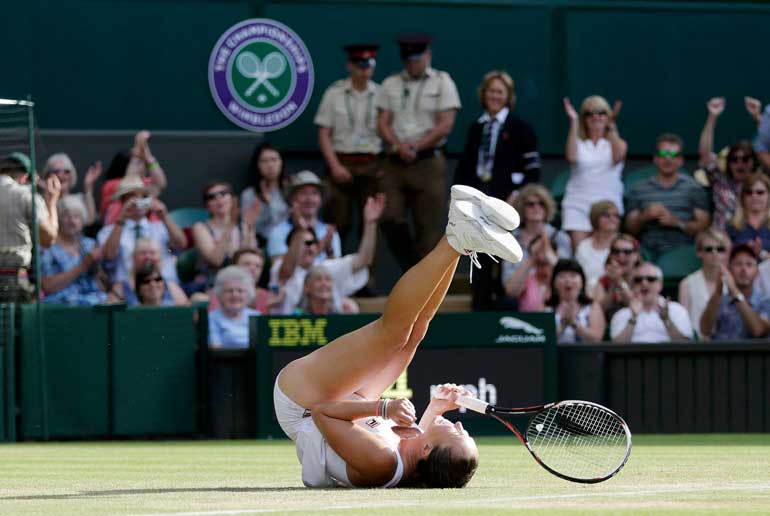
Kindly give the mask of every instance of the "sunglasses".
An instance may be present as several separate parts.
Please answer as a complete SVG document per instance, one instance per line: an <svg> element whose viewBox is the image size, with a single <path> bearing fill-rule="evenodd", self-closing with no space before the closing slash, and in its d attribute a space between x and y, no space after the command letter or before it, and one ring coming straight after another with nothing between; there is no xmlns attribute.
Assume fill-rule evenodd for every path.
<svg viewBox="0 0 770 516"><path fill-rule="evenodd" d="M744 190L742 194L747 196L750 195L763 196L767 194L767 190L759 189L748 189L750 190Z"/></svg>
<svg viewBox="0 0 770 516"><path fill-rule="evenodd" d="M707 253L711 253L716 252L721 254L726 252L726 248L723 246L701 246L700 251Z"/></svg>
<svg viewBox="0 0 770 516"><path fill-rule="evenodd" d="M585 117L596 116L605 116L607 115L607 111L603 110L591 110L583 112Z"/></svg>
<svg viewBox="0 0 770 516"><path fill-rule="evenodd" d="M151 277L144 279L141 283L141 285L143 285L155 282L161 282L163 281L162 277L158 276L153 276L155 277Z"/></svg>
<svg viewBox="0 0 770 516"><path fill-rule="evenodd" d="M313 239L308 239L304 241L305 246L311 246L317 243L317 240Z"/></svg>
<svg viewBox="0 0 770 516"><path fill-rule="evenodd" d="M733 163L740 162L746 164L744 163L748 163L752 160L752 156L742 155L740 156L732 156L728 157L728 162Z"/></svg>
<svg viewBox="0 0 770 516"><path fill-rule="evenodd" d="M612 248L610 252L610 253L615 255L622 254L628 256L629 256L636 252L634 249L620 249Z"/></svg>
<svg viewBox="0 0 770 516"><path fill-rule="evenodd" d="M657 156L659 157L666 158L664 157L674 158L678 157L682 155L681 151L665 150L658 150L657 152Z"/></svg>
<svg viewBox="0 0 770 516"><path fill-rule="evenodd" d="M635 284L639 284L645 281L650 282L648 283L653 283L659 280L659 278L655 276L636 276L632 279Z"/></svg>
<svg viewBox="0 0 770 516"><path fill-rule="evenodd" d="M541 201L528 201L525 203L525 207L532 207L539 206L545 208L545 203Z"/></svg>
<svg viewBox="0 0 770 516"><path fill-rule="evenodd" d="M217 191L209 193L205 195L205 199L208 201L227 196L231 195L231 192L228 190L219 190L221 191Z"/></svg>
<svg viewBox="0 0 770 516"><path fill-rule="evenodd" d="M72 173L71 170L67 169L50 169L50 173L58 175L69 175Z"/></svg>

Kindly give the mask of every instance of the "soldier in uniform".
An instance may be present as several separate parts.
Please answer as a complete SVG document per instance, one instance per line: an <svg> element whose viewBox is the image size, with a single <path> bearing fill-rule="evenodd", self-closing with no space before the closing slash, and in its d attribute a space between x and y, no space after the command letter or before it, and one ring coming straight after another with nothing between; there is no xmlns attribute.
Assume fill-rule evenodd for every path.
<svg viewBox="0 0 770 516"><path fill-rule="evenodd" d="M445 170L446 164L443 148L447 138L453 127L456 115L461 106L456 86L448 73L431 68L430 35L420 34L403 34L396 39L405 69L390 76L383 82L377 97L378 125L388 156L381 184L387 198L387 205L381 226L391 249L404 272L429 252L442 235L445 197ZM412 211L415 233L413 237L407 221L407 211Z"/></svg>

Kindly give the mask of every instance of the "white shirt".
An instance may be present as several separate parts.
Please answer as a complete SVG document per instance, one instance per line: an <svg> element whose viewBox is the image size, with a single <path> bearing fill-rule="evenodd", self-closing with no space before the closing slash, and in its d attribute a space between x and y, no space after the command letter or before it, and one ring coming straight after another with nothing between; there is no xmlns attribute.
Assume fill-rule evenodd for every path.
<svg viewBox="0 0 770 516"><path fill-rule="evenodd" d="M671 339L657 310L639 312L631 338L631 342L647 343L662 342L669 342ZM669 318L679 332L689 339L693 333L692 325L686 309L680 304L673 301L668 301ZM630 308L626 307L616 312L611 321L610 335L613 340L625 329L632 314ZM665 301L663 297L659 297L659 303Z"/></svg>
<svg viewBox="0 0 770 516"><path fill-rule="evenodd" d="M593 292L596 284L605 271L605 263L610 251L609 247L602 250L598 250L593 247L593 238L590 237L583 240L579 243L575 253L575 258L580 264L586 276L586 292Z"/></svg>
<svg viewBox="0 0 770 516"><path fill-rule="evenodd" d="M605 138L600 138L595 145L590 139L578 139L577 152L577 160L571 167L571 174L566 189L564 204L568 206L573 203L584 204L588 207L592 204L604 199L612 200L623 215L623 184L621 178L624 162L615 164L613 160L611 143Z"/></svg>
<svg viewBox="0 0 770 516"><path fill-rule="evenodd" d="M178 282L175 259L169 252L169 233L163 221L150 221L145 217L140 220L126 219L120 237L120 243L119 252L115 264L116 268L113 277L113 281L126 281L133 272L133 254L136 238L135 228L138 224L141 228L141 237L151 238L157 242L160 248L161 260L161 275L168 281ZM106 226L99 231L97 238L100 246L104 245L112 232L115 224Z"/></svg>
<svg viewBox="0 0 770 516"><path fill-rule="evenodd" d="M353 272L353 264L354 254L350 254L340 258L335 258L322 261L322 265L328 269L333 281L333 293L335 310L339 312L341 307L341 298L351 295L365 286L369 278L368 268L364 267L357 271ZM297 265L293 274L285 283L283 287L286 294L282 305L275 310L276 314L290 315L297 307L302 297L307 270ZM282 259L277 259L271 267L270 276L270 284L279 284L278 278Z"/></svg>
<svg viewBox="0 0 770 516"><path fill-rule="evenodd" d="M490 156L492 156L492 162L494 159L498 138L500 130L506 119L509 113L509 107L504 107L494 117L498 122L492 127L490 147ZM477 163L477 176L480 178L484 177L487 172L491 173L491 170L486 171L485 168L483 142L479 147ZM491 115L486 111L478 120L479 123L485 124L491 121L492 119Z"/></svg>
<svg viewBox="0 0 770 516"><path fill-rule="evenodd" d="M688 313L696 334L700 337L700 320L705 309L712 294L709 290L702 269L696 270L681 281L684 286L684 296L683 303Z"/></svg>

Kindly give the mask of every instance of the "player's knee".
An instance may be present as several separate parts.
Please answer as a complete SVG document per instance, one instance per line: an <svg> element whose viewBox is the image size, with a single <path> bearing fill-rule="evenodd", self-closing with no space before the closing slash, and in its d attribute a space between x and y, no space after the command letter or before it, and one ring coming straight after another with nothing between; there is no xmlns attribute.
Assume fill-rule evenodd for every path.
<svg viewBox="0 0 770 516"><path fill-rule="evenodd" d="M407 322L395 321L392 320L386 321L379 319L380 332L383 337L383 342L389 351L396 353L404 349L409 341L412 332L413 324L411 321Z"/></svg>

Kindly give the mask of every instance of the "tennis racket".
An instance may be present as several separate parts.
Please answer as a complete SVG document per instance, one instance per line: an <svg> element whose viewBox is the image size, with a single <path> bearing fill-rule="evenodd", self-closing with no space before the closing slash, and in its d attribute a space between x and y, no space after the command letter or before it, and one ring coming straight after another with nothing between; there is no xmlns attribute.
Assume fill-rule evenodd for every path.
<svg viewBox="0 0 770 516"><path fill-rule="evenodd" d="M471 397L459 396L455 403L470 410L493 417L502 423L517 436L538 463L549 472L565 480L582 483L597 483L611 478L623 467L629 458L632 445L630 430L624 420L613 411L596 403L572 400L521 408L506 408L495 406ZM501 416L531 416L524 435L510 422L504 420Z"/></svg>

